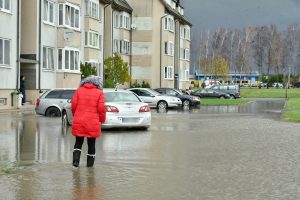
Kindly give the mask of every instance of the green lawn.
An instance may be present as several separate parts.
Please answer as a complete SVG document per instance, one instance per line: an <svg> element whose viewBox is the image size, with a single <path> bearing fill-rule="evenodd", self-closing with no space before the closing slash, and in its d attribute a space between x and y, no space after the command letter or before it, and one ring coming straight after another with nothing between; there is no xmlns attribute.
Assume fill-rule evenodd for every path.
<svg viewBox="0 0 300 200"><path fill-rule="evenodd" d="M287 120L285 121L300 122L300 98L289 98L285 105L284 111L282 115L282 119Z"/></svg>
<svg viewBox="0 0 300 200"><path fill-rule="evenodd" d="M205 98L201 98L201 105L204 106L222 105L236 105L245 104L250 102L250 100L238 99L213 99Z"/></svg>
<svg viewBox="0 0 300 200"><path fill-rule="evenodd" d="M260 89L256 88L241 88L240 94L241 92L241 97L246 98L286 98L286 93L288 98L300 98L300 88L290 89L280 89L272 88L268 89L264 88Z"/></svg>

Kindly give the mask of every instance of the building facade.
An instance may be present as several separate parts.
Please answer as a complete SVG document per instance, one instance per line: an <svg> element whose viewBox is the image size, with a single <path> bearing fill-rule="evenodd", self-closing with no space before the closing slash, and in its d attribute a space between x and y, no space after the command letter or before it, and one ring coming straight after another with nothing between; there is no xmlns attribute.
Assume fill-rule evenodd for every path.
<svg viewBox="0 0 300 200"><path fill-rule="evenodd" d="M189 83L188 78L189 68L190 30L191 24L184 16L182 6L173 0L45 0L32 0L28 1L12 0L1 0L0 5L0 27L7 27L0 29L0 109L17 108L17 93L20 86L20 76L25 75L26 101L34 105L36 100L44 91L53 88L77 88L81 79L80 64L90 64L95 67L99 76L105 78L104 59L118 53L123 60L128 63L128 70L132 79L131 83L144 81L149 83L153 88L160 87L173 87L181 89L187 89ZM126 83L123 87L129 87L130 83Z"/></svg>
<svg viewBox="0 0 300 200"><path fill-rule="evenodd" d="M190 30L191 24L185 17L183 11L184 11L183 7L174 0L127 0L133 9L132 18L132 81L142 82L143 81L150 83L151 87L173 87L181 89L186 89L189 85L189 66Z"/></svg>

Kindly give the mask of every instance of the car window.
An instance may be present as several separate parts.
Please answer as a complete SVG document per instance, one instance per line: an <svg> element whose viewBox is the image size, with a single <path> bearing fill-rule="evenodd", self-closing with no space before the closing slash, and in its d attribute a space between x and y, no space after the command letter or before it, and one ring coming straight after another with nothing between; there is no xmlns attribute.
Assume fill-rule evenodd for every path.
<svg viewBox="0 0 300 200"><path fill-rule="evenodd" d="M138 95L139 97L140 95L140 91L136 89L131 89L133 90L129 90L131 91Z"/></svg>
<svg viewBox="0 0 300 200"><path fill-rule="evenodd" d="M54 91L50 91L45 97L46 98L59 98L61 95L63 91L61 90L52 90Z"/></svg>
<svg viewBox="0 0 300 200"><path fill-rule="evenodd" d="M213 89L218 89L218 85L214 85L210 88Z"/></svg>
<svg viewBox="0 0 300 200"><path fill-rule="evenodd" d="M105 93L105 101L108 102L124 102L122 101L129 102L141 102L139 98L134 94L133 93L121 92L107 92L109 93Z"/></svg>
<svg viewBox="0 0 300 200"><path fill-rule="evenodd" d="M163 94L167 93L164 91L166 90L161 88L160 89L156 89L154 90L160 93Z"/></svg>
<svg viewBox="0 0 300 200"><path fill-rule="evenodd" d="M63 99L71 99L75 91L76 90L64 90L60 98Z"/></svg>
<svg viewBox="0 0 300 200"><path fill-rule="evenodd" d="M220 90L227 90L227 86L225 85L221 85L220 88Z"/></svg>
<svg viewBox="0 0 300 200"><path fill-rule="evenodd" d="M139 93L140 91L140 96L152 96L152 95L149 91L145 90L140 90Z"/></svg>
<svg viewBox="0 0 300 200"><path fill-rule="evenodd" d="M177 94L176 91L170 89L166 89L166 94L169 95L175 96Z"/></svg>
<svg viewBox="0 0 300 200"><path fill-rule="evenodd" d="M149 88L148 90L150 91L147 91L151 93L151 95L156 95L154 96L161 95L160 93L154 90Z"/></svg>
<svg viewBox="0 0 300 200"><path fill-rule="evenodd" d="M227 87L231 90L235 90L236 88L236 86L234 85L230 85Z"/></svg>

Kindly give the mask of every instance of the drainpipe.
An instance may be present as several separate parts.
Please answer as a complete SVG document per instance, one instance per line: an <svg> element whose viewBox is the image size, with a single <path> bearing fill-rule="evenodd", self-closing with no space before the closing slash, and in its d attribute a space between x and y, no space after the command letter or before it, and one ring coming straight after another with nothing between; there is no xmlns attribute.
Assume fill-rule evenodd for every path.
<svg viewBox="0 0 300 200"><path fill-rule="evenodd" d="M160 19L160 79L159 86L161 89L162 85L162 22L163 18L169 15L170 14L164 14Z"/></svg>
<svg viewBox="0 0 300 200"><path fill-rule="evenodd" d="M130 48L129 57L130 55L129 60L129 66L130 68L129 67L130 75L131 79L132 77L132 36L133 32L131 26L130 29L130 40L129 38L130 42ZM130 13L130 20L132 24L132 13ZM131 80L130 82L130 88L131 86Z"/></svg>
<svg viewBox="0 0 300 200"><path fill-rule="evenodd" d="M38 57L39 61L38 59L39 70L38 85L39 94L40 93L42 93L41 88L41 67L42 69L41 64L41 35L42 37L41 32L41 26L42 18L41 14L42 8L42 0L39 0L39 35L38 42L39 48L38 46L39 59Z"/></svg>
<svg viewBox="0 0 300 200"><path fill-rule="evenodd" d="M18 0L17 3L17 60L16 64L17 68L16 73L16 90L20 89L19 88L20 70L20 0Z"/></svg>
<svg viewBox="0 0 300 200"><path fill-rule="evenodd" d="M177 32L177 23L180 21L177 19L175 20L174 21L174 26L175 24L174 29L175 29L174 32L174 62L173 60L174 64L174 87L175 89L179 89L179 66L180 68L179 64L178 59L179 61L179 56L178 58L179 53L178 49L177 49L180 44L180 42L178 42L177 35L178 35ZM176 58L177 55L177 60ZM180 27L180 24L179 25Z"/></svg>
<svg viewBox="0 0 300 200"><path fill-rule="evenodd" d="M103 44L102 49L103 58L102 56L103 60L102 61L102 69L103 67L102 74L102 80L104 85L105 74L104 65L104 58L105 60L104 55L104 38L106 37L105 34L105 30L104 32L105 28L105 24L106 14L106 8L111 4L107 4L106 6L105 4L103 11L104 9L103 14L103 36L102 40L103 38L102 46Z"/></svg>

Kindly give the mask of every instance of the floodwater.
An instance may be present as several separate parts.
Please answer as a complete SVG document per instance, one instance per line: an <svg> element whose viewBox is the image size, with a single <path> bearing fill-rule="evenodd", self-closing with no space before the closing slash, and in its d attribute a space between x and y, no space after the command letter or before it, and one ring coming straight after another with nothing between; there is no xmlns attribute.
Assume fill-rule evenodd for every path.
<svg viewBox="0 0 300 200"><path fill-rule="evenodd" d="M69 129L62 128L60 118L48 118L35 115L33 111L0 113L0 199L64 199L137 200L211 199L215 200L232 199L238 200L269 199L300 199L300 136L299 132L300 124L280 121L280 116L284 103L283 99L276 101L257 101L250 104L239 106L223 106L201 107L196 109L170 110L163 112L152 111L152 125L148 131L138 130L105 130L102 137L97 140L96 146L97 154L94 168L86 168L86 142L84 146L79 169L74 169L71 165L74 138Z"/></svg>

